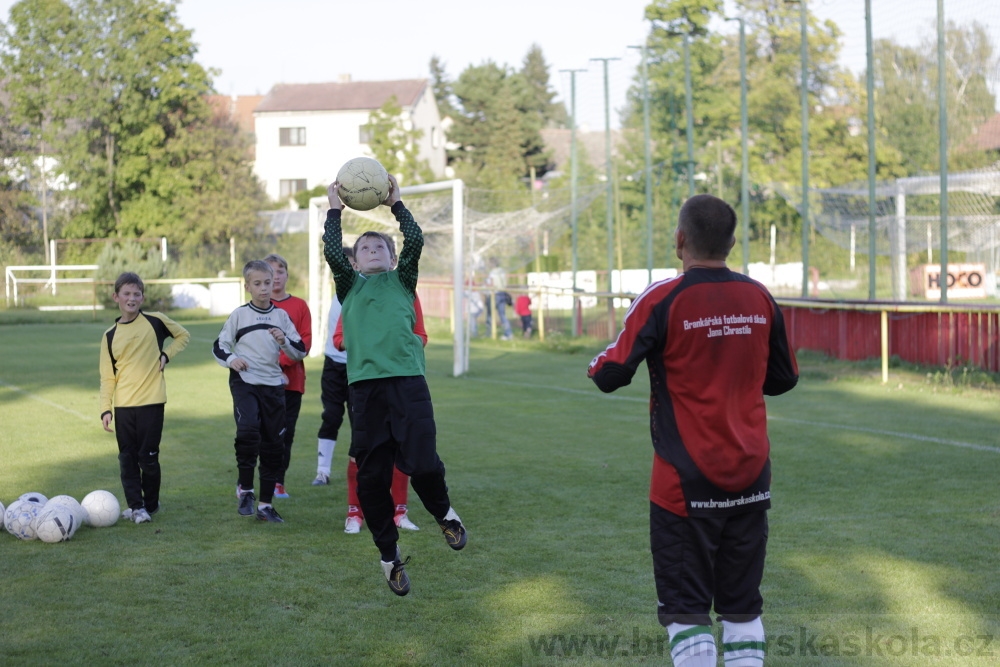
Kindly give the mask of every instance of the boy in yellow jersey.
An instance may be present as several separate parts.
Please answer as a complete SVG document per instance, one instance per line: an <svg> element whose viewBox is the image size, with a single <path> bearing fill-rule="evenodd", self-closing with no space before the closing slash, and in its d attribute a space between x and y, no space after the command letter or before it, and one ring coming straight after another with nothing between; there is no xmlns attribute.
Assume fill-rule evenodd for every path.
<svg viewBox="0 0 1000 667"><path fill-rule="evenodd" d="M148 522L158 510L161 479L161 468L158 460L166 399L164 368L189 342L191 336L185 328L158 312L144 312L140 309L144 299L144 283L136 273L124 272L116 279L113 298L122 313L114 325L103 334L100 347L100 400L101 418L104 429L115 434L119 450L120 476L128 508L123 511L123 517L138 524ZM171 344L164 349L164 340L172 338ZM112 419L116 419L116 430L111 428Z"/></svg>

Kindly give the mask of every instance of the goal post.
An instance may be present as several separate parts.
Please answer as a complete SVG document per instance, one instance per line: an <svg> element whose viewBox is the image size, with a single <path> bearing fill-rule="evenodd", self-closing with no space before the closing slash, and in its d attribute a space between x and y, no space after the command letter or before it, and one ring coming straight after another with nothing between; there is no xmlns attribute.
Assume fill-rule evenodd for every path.
<svg viewBox="0 0 1000 667"><path fill-rule="evenodd" d="M454 297L452 301L454 327L453 338L453 375L458 378L468 370L468 341L466 336L464 286L464 183L460 178L432 183L407 186L400 188L401 196L423 194L450 190L452 195L452 287ZM310 199L309 232L309 306L312 313L312 333L314 342L325 341L327 334L327 314L330 301L333 296L330 271L322 255L321 243L328 204L327 197L314 197ZM314 344L310 356L318 356L323 353L325 345Z"/></svg>

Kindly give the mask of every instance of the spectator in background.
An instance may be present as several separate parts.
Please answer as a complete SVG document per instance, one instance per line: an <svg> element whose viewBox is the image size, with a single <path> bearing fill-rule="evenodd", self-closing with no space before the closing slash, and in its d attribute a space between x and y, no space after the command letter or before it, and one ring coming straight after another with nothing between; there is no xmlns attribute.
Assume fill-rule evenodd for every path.
<svg viewBox="0 0 1000 667"><path fill-rule="evenodd" d="M527 294L522 294L517 297L514 309L516 314L520 316L522 327L522 334L524 338L530 338L533 328L532 324L531 299Z"/></svg>

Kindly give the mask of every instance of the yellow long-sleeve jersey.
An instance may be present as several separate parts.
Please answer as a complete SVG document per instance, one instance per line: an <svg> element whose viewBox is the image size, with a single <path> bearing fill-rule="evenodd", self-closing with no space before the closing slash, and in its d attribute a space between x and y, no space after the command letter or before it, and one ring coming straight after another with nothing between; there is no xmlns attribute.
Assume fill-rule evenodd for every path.
<svg viewBox="0 0 1000 667"><path fill-rule="evenodd" d="M166 403L166 383L159 366L161 353L166 355L168 362L188 345L191 336L187 330L161 313L140 311L135 319L125 324L118 321L103 334L100 347L100 415L110 411L114 407L135 407ZM164 349L163 345L166 338L172 338L170 345Z"/></svg>

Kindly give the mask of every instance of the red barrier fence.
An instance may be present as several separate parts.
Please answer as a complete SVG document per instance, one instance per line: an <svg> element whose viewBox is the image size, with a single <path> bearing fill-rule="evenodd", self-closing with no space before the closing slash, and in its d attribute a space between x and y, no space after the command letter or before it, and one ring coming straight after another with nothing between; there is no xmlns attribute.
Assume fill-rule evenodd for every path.
<svg viewBox="0 0 1000 667"><path fill-rule="evenodd" d="M857 360L882 357L884 366L890 357L895 356L904 361L923 365L949 367L967 364L991 372L1000 372L1000 308L991 306L960 306L928 304L862 302L823 302L795 299L777 299L783 310L792 348L819 351L838 359Z"/></svg>

